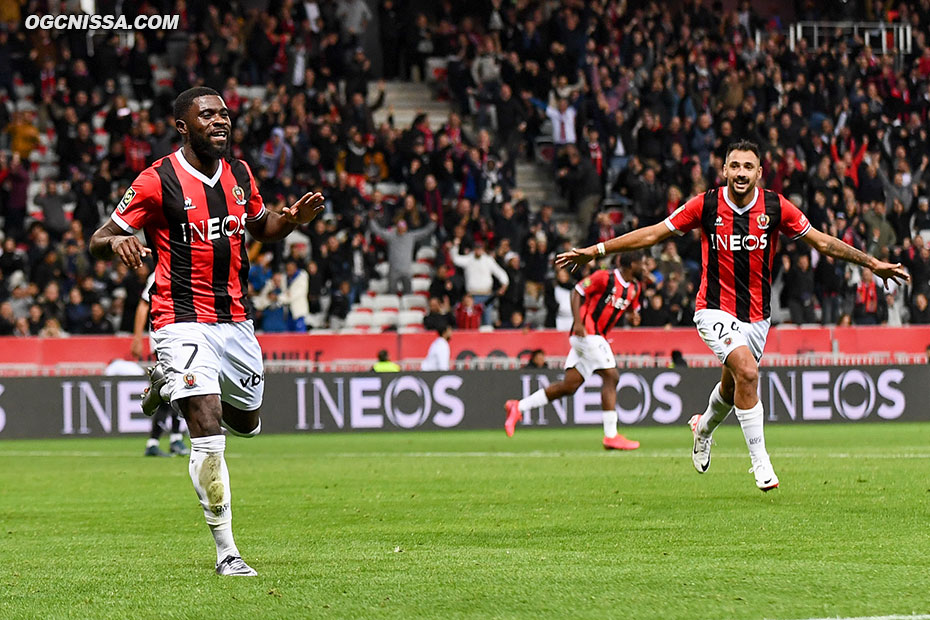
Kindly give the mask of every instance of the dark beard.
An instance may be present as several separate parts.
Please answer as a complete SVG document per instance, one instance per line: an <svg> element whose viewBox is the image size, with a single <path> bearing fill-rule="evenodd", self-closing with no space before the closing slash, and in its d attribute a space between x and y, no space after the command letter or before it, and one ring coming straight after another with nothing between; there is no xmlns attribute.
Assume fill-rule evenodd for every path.
<svg viewBox="0 0 930 620"><path fill-rule="evenodd" d="M190 133L190 145L193 151L201 161L209 160L213 161L226 158L229 152L230 140L228 136L223 147L218 147L213 144L208 135L193 133Z"/></svg>

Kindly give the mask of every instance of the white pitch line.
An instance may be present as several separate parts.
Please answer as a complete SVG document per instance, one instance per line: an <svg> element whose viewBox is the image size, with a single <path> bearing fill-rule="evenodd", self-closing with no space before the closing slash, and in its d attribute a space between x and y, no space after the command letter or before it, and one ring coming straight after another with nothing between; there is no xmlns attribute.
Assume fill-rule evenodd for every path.
<svg viewBox="0 0 930 620"><path fill-rule="evenodd" d="M918 614L914 615L893 615L871 616L845 617L836 616L832 617L804 619L807 620L930 620L930 614Z"/></svg>
<svg viewBox="0 0 930 620"><path fill-rule="evenodd" d="M310 457L363 458L526 458L616 458L609 453L592 450L588 451L531 451L525 452L503 451L480 451L358 452L318 453ZM793 458L864 459L886 459L890 460L913 459L930 459L930 452L847 453L843 452L832 453L808 452L795 450L782 453L776 451L771 454L776 459ZM0 447L0 457L67 457L112 458L139 457L137 452L25 450L4 450ZM653 451L644 450L625 452L621 457L640 459L646 458L669 459L682 458L689 455L688 450L677 450ZM265 456L276 458L308 458L307 453L278 453L266 455L247 455L240 453L227 453L227 457L261 458ZM747 455L743 452L714 452L714 458L733 458L744 459Z"/></svg>

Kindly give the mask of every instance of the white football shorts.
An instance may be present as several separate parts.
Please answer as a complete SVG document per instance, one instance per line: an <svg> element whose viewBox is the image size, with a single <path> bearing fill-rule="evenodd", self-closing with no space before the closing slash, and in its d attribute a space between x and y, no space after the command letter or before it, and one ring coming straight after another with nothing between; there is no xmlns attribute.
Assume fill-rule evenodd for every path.
<svg viewBox="0 0 930 620"><path fill-rule="evenodd" d="M583 338L572 335L569 339L571 347L565 363L565 368L575 368L582 376L586 380L594 374L596 370L616 368L616 359L610 346L606 339L600 335L587 335Z"/></svg>
<svg viewBox="0 0 930 620"><path fill-rule="evenodd" d="M250 411L260 408L263 399L264 376L261 348L255 336L252 320L239 322L211 324L188 322L167 325L155 331L153 337L157 358L165 369L171 402L191 396L218 394L223 401L239 409Z"/></svg>
<svg viewBox="0 0 930 620"><path fill-rule="evenodd" d="M757 362L761 359L765 347L767 336L771 323L769 319L753 322L744 322L737 319L732 315L724 311L716 309L702 309L695 313L694 320L700 336L722 364L733 350L740 346L748 346Z"/></svg>

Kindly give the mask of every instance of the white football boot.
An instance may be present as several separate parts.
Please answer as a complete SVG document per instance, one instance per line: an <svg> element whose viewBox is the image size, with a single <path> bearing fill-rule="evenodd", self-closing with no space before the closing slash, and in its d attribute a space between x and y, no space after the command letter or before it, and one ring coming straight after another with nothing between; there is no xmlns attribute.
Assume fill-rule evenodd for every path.
<svg viewBox="0 0 930 620"><path fill-rule="evenodd" d="M753 459L753 466L748 470L754 474L757 486L761 491L766 492L779 486L779 480L772 466L767 455L764 460L758 459Z"/></svg>
<svg viewBox="0 0 930 620"><path fill-rule="evenodd" d="M692 459L694 467L698 473L705 473L709 468L711 457L711 449L713 441L711 436L702 436L698 430L701 414L696 414L690 418L689 422L693 435L693 446Z"/></svg>
<svg viewBox="0 0 930 620"><path fill-rule="evenodd" d="M257 576L257 572L244 562L240 556L228 555L216 565L216 571L217 575L226 576Z"/></svg>

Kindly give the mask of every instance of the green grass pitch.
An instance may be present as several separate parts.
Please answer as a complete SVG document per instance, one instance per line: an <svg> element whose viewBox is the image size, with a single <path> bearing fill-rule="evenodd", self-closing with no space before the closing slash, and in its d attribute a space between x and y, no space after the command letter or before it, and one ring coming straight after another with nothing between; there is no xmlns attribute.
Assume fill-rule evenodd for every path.
<svg viewBox="0 0 930 620"><path fill-rule="evenodd" d="M188 476L186 458L143 459L144 439L5 441L0 444L0 618L213 618L537 618L788 619L930 613L930 424L768 426L767 441L782 488L764 495L755 488L742 435L734 425L719 429L710 472L698 476L690 462L691 437L687 427L627 429L644 446L634 453L604 453L598 429L522 429L510 440L500 431L274 436L229 440L235 534L245 559L260 572L257 578L219 578L213 574L214 549Z"/></svg>

